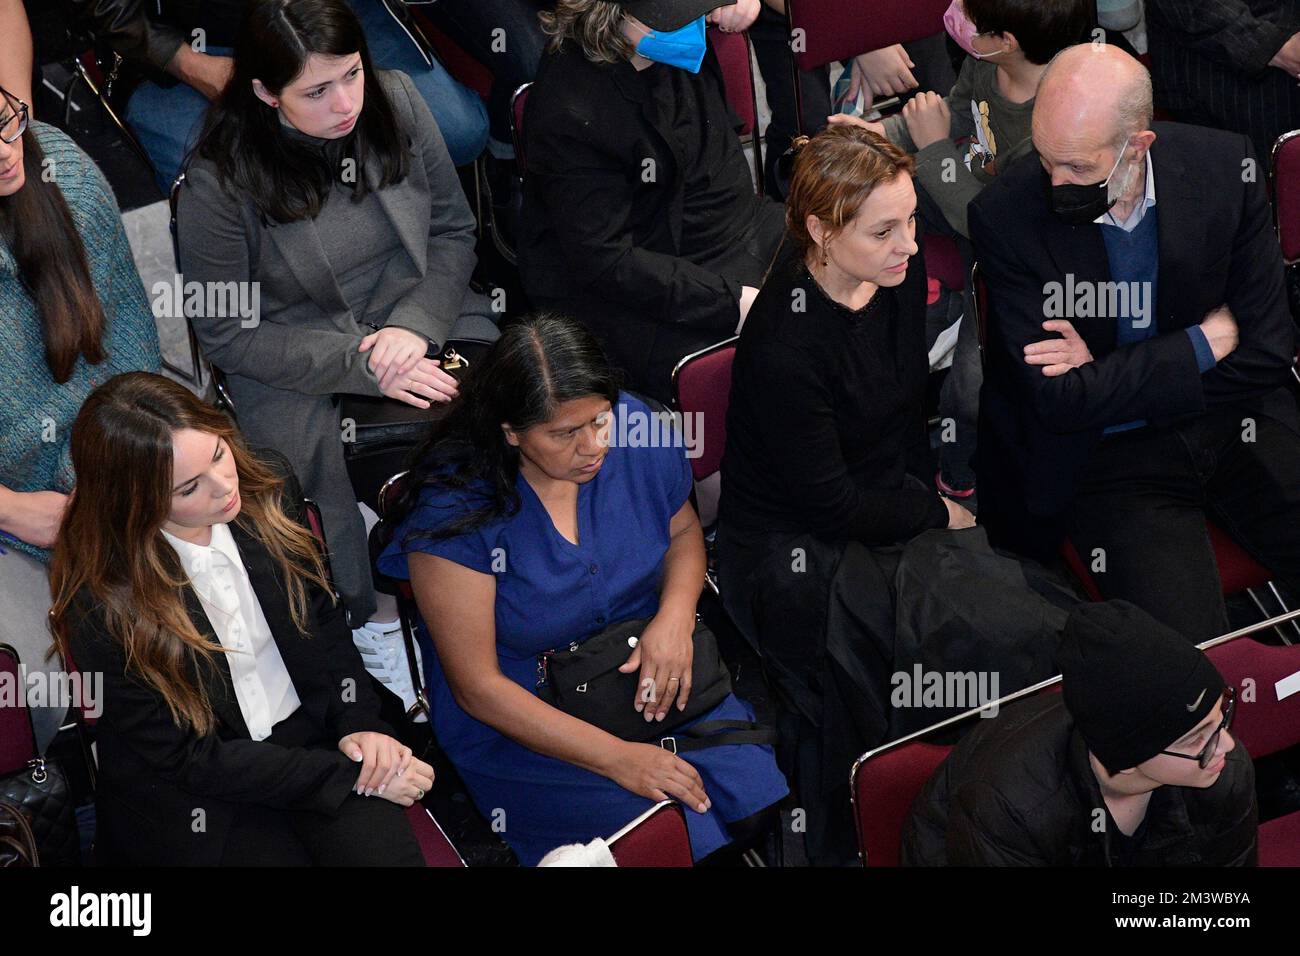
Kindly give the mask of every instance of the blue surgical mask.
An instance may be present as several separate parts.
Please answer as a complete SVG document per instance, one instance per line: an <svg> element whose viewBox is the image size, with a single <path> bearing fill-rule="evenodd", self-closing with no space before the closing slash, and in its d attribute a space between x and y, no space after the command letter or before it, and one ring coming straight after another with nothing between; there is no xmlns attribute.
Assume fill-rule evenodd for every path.
<svg viewBox="0 0 1300 956"><path fill-rule="evenodd" d="M706 16L701 16L680 29L670 32L650 31L636 43L636 52L645 58L694 73L698 73L707 49L706 38Z"/></svg>

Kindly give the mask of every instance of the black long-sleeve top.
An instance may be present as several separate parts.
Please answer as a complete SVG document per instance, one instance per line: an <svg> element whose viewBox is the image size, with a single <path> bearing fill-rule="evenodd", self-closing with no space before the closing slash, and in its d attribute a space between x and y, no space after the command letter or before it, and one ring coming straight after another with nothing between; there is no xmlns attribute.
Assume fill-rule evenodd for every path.
<svg viewBox="0 0 1300 956"><path fill-rule="evenodd" d="M825 295L804 266L788 252L771 272L745 324L735 356L722 473L721 518L730 539L743 546L772 533L810 533L830 541L857 540L870 544L902 542L927 529L947 527L947 509L935 490L925 427L924 402L928 365L925 338L926 275L919 256L914 258L900 287L881 287L866 307L854 312Z"/></svg>

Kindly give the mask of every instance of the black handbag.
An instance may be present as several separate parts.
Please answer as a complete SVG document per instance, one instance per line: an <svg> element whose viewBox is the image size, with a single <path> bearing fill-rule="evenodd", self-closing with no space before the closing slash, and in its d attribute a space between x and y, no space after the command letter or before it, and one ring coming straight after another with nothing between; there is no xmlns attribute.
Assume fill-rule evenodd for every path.
<svg viewBox="0 0 1300 956"><path fill-rule="evenodd" d="M383 485L394 475L408 467L408 461L413 449L425 439L433 425L448 413L449 403L434 402L425 410L385 397L342 394L338 397L340 417L343 427L345 462L351 484L358 499L379 513L378 495ZM477 361L488 349L487 344L467 341L450 344L442 355L443 369L462 382L472 360Z"/></svg>
<svg viewBox="0 0 1300 956"><path fill-rule="evenodd" d="M341 394L339 398L340 419L351 426L345 438L345 457L349 460L383 454L395 449L408 449L422 441L432 424L445 416L449 405L443 402L431 402L429 408L421 409L387 397ZM442 368L459 381L463 380L471 361L487 351L487 346L481 343L466 342L448 346L441 356Z"/></svg>
<svg viewBox="0 0 1300 956"><path fill-rule="evenodd" d="M10 803L0 801L0 868L13 867L40 867L39 854L30 824L23 812Z"/></svg>
<svg viewBox="0 0 1300 956"><path fill-rule="evenodd" d="M0 778L0 802L12 804L24 814L29 822L43 866L81 866L80 839L73 804L66 776L59 764L37 756L23 769Z"/></svg>
<svg viewBox="0 0 1300 956"><path fill-rule="evenodd" d="M725 744L773 744L775 737L771 730L749 721L720 720L704 721L675 733L722 703L731 692L731 677L719 654L714 634L700 621L694 633L691 694L685 711L672 706L662 722L648 721L632 706L639 688L639 672L621 673L617 669L627 661L649 620L636 619L615 624L584 642L572 642L567 649L551 650L538 655L537 695L558 709L630 742L655 742L677 754Z"/></svg>

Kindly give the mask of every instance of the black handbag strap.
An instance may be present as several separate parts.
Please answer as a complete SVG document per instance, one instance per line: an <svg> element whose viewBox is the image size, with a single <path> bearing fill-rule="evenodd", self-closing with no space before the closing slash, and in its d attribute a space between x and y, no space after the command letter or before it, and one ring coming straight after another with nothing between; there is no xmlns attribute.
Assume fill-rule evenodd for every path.
<svg viewBox="0 0 1300 956"><path fill-rule="evenodd" d="M676 754L694 751L716 746L739 744L775 745L776 737L772 729L750 721L732 720L712 720L697 723L679 735L666 736L660 739L660 747Z"/></svg>

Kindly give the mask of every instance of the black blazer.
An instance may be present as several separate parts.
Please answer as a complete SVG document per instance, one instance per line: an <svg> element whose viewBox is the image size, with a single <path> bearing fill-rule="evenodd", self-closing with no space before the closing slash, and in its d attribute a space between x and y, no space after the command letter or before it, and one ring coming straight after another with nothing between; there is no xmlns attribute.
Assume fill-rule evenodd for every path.
<svg viewBox="0 0 1300 956"><path fill-rule="evenodd" d="M112 865L217 865L231 822L242 804L335 813L357 781L359 765L337 750L337 740L359 730L394 734L379 717L380 701L352 641L342 608L317 586L310 589L310 638L301 637L292 621L285 584L266 549L236 522L229 527L301 703L299 720L306 718L320 743L319 747L284 747L252 740L238 705L225 655L215 654L216 668L188 666L189 674L207 688L216 716L215 732L203 737L177 727L160 694L126 672L122 647L107 636L102 613L80 594L69 639L75 666L85 674L103 674L102 714L98 722L97 853ZM190 616L200 632L216 639L196 593L187 585L183 594Z"/></svg>
<svg viewBox="0 0 1300 956"><path fill-rule="evenodd" d="M1295 356L1295 334L1283 289L1283 265L1262 180L1264 175L1245 136L1180 124L1156 123L1152 154L1158 214L1159 272L1156 294L1157 337L1117 350L1115 318L1071 319L1095 360L1054 379L1024 362L1023 346L1048 337L1042 328L1047 283L1110 281L1110 271L1100 225L1069 226L1050 210L1049 178L1035 153L1005 171L969 205L971 237L989 291L988 332L977 460L982 521L996 542L1043 559L1051 557L1062 538L1080 475L1105 427L1141 418L1157 425L1196 415L1215 405L1239 406L1245 414L1266 414L1300 431L1295 401L1286 386ZM1241 332L1239 347L1208 373L1200 374L1187 328L1200 323L1208 312L1226 303Z"/></svg>
<svg viewBox="0 0 1300 956"><path fill-rule="evenodd" d="M1300 29L1300 0L1146 0L1145 9L1157 106L1171 111L1176 118L1245 133L1251 137L1258 155L1265 158L1277 136L1296 127L1300 114L1300 91L1294 78L1267 64L1289 38Z"/></svg>
<svg viewBox="0 0 1300 956"><path fill-rule="evenodd" d="M659 323L693 327L720 339L734 333L743 282L680 257L687 162L637 77L636 69L626 59L613 64L592 64L572 42L558 51L544 58L527 104L525 130L526 176L519 257L523 283L530 298L541 301L593 295ZM720 65L710 48L696 80L710 90L711 112L699 121L734 131L741 124L727 106ZM643 181L644 163L654 161L654 181ZM729 136L740 162L744 162L738 139ZM761 273L747 283L757 286Z"/></svg>

